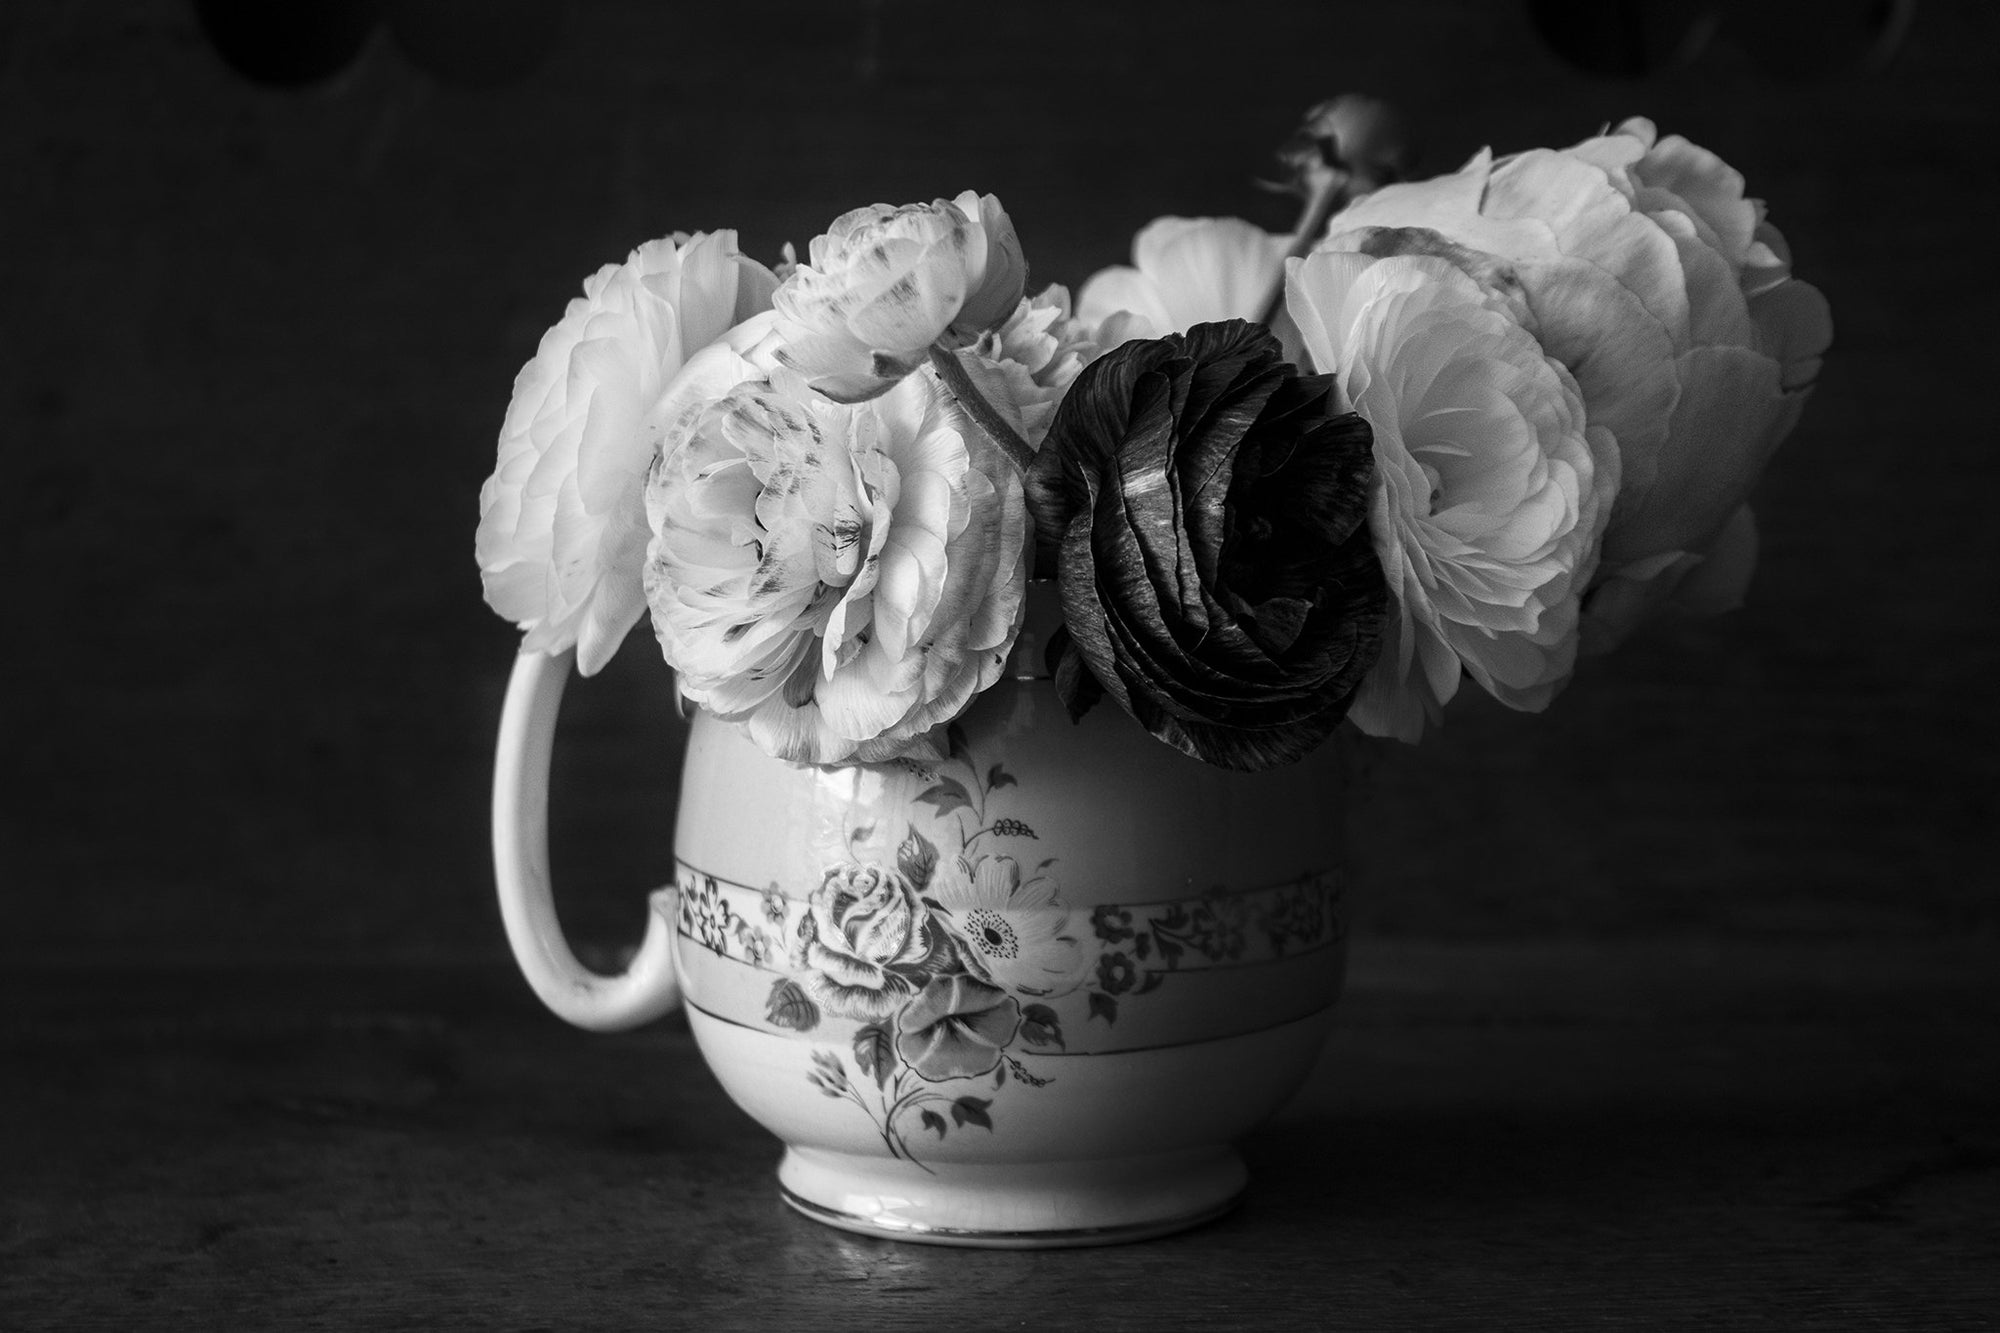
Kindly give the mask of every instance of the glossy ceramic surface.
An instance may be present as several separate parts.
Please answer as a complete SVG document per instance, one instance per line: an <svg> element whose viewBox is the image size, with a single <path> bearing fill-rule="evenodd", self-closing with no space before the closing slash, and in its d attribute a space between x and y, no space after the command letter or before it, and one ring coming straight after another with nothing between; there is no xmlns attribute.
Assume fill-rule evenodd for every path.
<svg viewBox="0 0 2000 1333"><path fill-rule="evenodd" d="M735 727L699 716L691 733L676 835L677 885L655 896L655 926L634 967L651 981L568 976L560 936L520 906L508 918L524 971L560 1013L591 1026L618 1026L677 987L706 1060L734 1100L784 1142L782 1197L808 1216L856 1231L941 1243L1021 1246L1130 1240L1201 1222L1227 1207L1245 1184L1231 1141L1274 1112L1298 1085L1320 1049L1345 964L1339 849L1342 765L1331 751L1274 774L1233 774L1178 756L1108 705L1072 724L1039 668L1039 644L1030 632L1003 679L952 726L942 759L831 769L798 768L764 756ZM509 896L508 853L525 843L495 788L503 905ZM546 858L511 878L531 901Z"/></svg>

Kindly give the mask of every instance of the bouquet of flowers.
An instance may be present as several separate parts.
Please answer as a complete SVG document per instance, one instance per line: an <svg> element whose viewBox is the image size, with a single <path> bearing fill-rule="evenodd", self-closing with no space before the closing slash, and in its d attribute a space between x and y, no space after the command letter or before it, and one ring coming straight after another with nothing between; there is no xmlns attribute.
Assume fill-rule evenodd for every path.
<svg viewBox="0 0 2000 1333"><path fill-rule="evenodd" d="M1455 174L1413 181L1396 117L1373 100L1346 96L1315 108L1280 156L1305 207L1290 236L1232 219L1158 218L1136 236L1133 264L1030 295L1024 248L992 194L853 210L773 270L739 253L733 231L673 235L593 274L516 379L475 543L488 603L525 631L524 650L576 653L579 671L596 672L645 613L682 693L783 759L824 765L939 756L944 728L1000 677L1021 627L1029 580L1053 579L1064 622L1046 654L1059 694L1076 716L1108 697L1158 739L1214 765L1257 770L1301 758L1348 718L1365 732L1415 741L1467 680L1515 709L1545 709L1586 653L1613 647L1649 616L1736 606L1757 557L1748 493L1803 407L1831 335L1828 311L1737 172L1712 153L1638 118L1568 148L1477 155Z"/></svg>

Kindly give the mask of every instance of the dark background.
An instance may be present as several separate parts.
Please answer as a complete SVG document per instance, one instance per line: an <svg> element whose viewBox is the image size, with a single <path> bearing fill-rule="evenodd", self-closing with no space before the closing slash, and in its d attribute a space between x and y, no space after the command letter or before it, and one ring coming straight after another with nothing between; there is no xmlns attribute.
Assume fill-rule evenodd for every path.
<svg viewBox="0 0 2000 1333"><path fill-rule="evenodd" d="M589 271L665 231L732 226L767 261L855 204L992 190L1017 220L1037 280L1079 284L1156 214L1241 214L1282 229L1287 208L1250 184L1308 103L1347 89L1392 97L1419 125L1425 173L1453 168L1474 149L1570 143L1635 112L1716 150L1744 172L1833 308L1837 336L1815 399L1758 493L1765 557L1745 612L1658 632L1587 668L1544 717L1470 704L1418 749L1381 749L1370 803L1352 813L1361 929L1399 937L1992 937L1996 704L1995 248L1996 14L1975 0L1876 3L1739 6L1696 50L1683 40L1692 5L1146 3L947 5L891 0L735 5L408 3L374 29L330 19L318 32L261 32L245 5L89 4L15 0L0 15L0 420L7 421L0 508L8 581L2 958L66 959L494 956L503 950L486 854L490 740L516 633L485 610L471 554L478 495L515 371ZM569 917L600 943L637 932L644 888L667 877L677 735L665 671L642 628L604 677L572 690L558 759L555 847Z"/></svg>

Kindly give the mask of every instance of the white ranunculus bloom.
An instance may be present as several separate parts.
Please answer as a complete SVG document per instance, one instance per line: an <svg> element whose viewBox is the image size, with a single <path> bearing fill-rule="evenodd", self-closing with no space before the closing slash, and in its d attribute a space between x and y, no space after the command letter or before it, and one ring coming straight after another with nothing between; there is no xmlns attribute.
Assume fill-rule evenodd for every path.
<svg viewBox="0 0 2000 1333"><path fill-rule="evenodd" d="M1073 317L1068 289L1054 284L1031 298L1024 298L1006 321L986 333L960 353L961 362L993 407L1019 431L1031 448L1039 448L1064 393L1085 365L1104 350L1098 340L1099 329Z"/></svg>
<svg viewBox="0 0 2000 1333"><path fill-rule="evenodd" d="M725 720L738 721L765 751L793 761L826 764L932 753L928 732L952 718L998 677L1019 626L1028 567L1028 525L1020 478L1001 451L926 374L911 375L877 398L849 406L813 393L802 377L782 365L711 394L727 375L752 367L731 349L716 348L685 372L705 386L677 413L646 491L652 535L644 581L656 633L684 694Z"/></svg>
<svg viewBox="0 0 2000 1333"><path fill-rule="evenodd" d="M1267 232L1240 219L1160 217L1141 230L1133 241L1133 266L1112 266L1092 276L1078 293L1077 318L1087 324L1100 324L1121 315L1130 317L1123 327L1124 338L1152 338L1187 330L1196 324L1234 319L1257 321L1280 280L1289 238Z"/></svg>
<svg viewBox="0 0 2000 1333"><path fill-rule="evenodd" d="M1754 527L1744 503L1774 450L1795 425L1832 333L1826 303L1816 289L1792 277L1788 251L1759 201L1745 197L1743 178L1714 155L1677 136L1660 138L1651 122L1636 119L1566 150L1535 150L1500 159L1483 152L1454 175L1382 188L1335 215L1325 247L1393 254L1408 236L1432 231L1477 257L1475 278L1520 304L1544 349L1574 371L1592 425L1612 431L1619 445L1624 482L1604 539L1604 559L1586 610L1586 639L1599 648L1618 642L1652 608L1670 602L1719 609L1739 600L1755 557Z"/></svg>
<svg viewBox="0 0 2000 1333"><path fill-rule="evenodd" d="M655 240L593 275L517 376L498 444L496 468L481 490L476 555L489 605L525 630L524 649L555 653L575 645L579 671L593 675L610 657L645 608L641 576L648 536L643 496L646 472L663 429L660 410L666 390L689 356L769 304L775 281L767 269L739 255L734 231Z"/></svg>
<svg viewBox="0 0 2000 1333"><path fill-rule="evenodd" d="M1027 267L1013 224L995 196L965 192L954 199L895 207L879 204L846 212L810 244L808 258L784 280L773 299L789 327L780 358L823 394L839 402L858 402L882 393L926 360L932 344L961 347L1011 317L1023 296Z"/></svg>
<svg viewBox="0 0 2000 1333"><path fill-rule="evenodd" d="M1456 691L1463 671L1509 707L1542 710L1571 674L1577 650L1580 595L1596 564L1599 540L1617 487L1618 451L1608 431L1588 425L1575 381L1510 314L1507 307L1447 259L1430 255L1371 256L1322 251L1292 265L1286 295L1313 367L1336 376L1343 403L1369 422L1378 473L1369 526L1391 595L1382 655L1359 690L1348 715L1366 732L1414 741Z"/></svg>

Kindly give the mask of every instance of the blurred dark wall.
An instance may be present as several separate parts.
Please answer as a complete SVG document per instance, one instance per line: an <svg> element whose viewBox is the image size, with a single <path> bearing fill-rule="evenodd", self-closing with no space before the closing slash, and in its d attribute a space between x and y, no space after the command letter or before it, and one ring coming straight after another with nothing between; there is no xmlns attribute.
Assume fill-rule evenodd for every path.
<svg viewBox="0 0 2000 1333"><path fill-rule="evenodd" d="M2000 24L1988 4L1923 0L1898 42L1896 4L1745 7L1696 44L1698 5L1144 3L950 6L891 0L704 6L639 3L392 4L401 28L341 26L364 7L328 5L309 39L257 30L245 7L156 0L90 5L15 0L0 18L0 389L9 427L0 499L13 579L5 747L14 780L0 852L11 956L498 950L484 828L491 736L516 635L483 607L471 555L477 496L515 371L589 271L662 232L733 225L767 259L855 204L988 189L1008 203L1040 280L1078 284L1156 214L1239 213L1284 228L1285 204L1250 185L1305 105L1343 89L1393 97L1422 127L1426 172L1452 168L1475 148L1569 143L1633 112L1716 149L1744 171L1833 307L1838 338L1816 398L1760 493L1765 559L1746 612L1661 633L1594 664L1543 718L1468 705L1420 748L1377 755L1373 800L1353 818L1365 925L1416 934L1993 932L1996 627L1992 368L1996 361L1993 161ZM642 630L606 675L571 691L558 763L556 846L570 916L603 940L637 927L641 888L667 877L677 731L656 652Z"/></svg>

